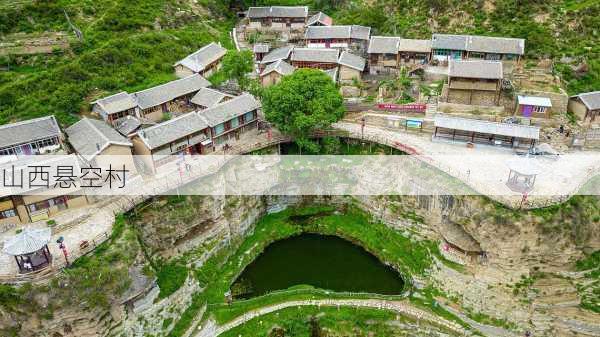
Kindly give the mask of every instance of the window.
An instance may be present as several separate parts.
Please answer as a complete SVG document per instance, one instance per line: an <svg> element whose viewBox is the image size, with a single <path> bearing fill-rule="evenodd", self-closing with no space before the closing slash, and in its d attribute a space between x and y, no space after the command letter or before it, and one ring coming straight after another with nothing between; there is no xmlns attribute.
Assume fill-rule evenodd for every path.
<svg viewBox="0 0 600 337"><path fill-rule="evenodd" d="M253 120L254 118L254 111L250 111L252 112L249 112L244 115L244 119L245 123L247 123Z"/></svg>
<svg viewBox="0 0 600 337"><path fill-rule="evenodd" d="M52 206L51 205L49 200L43 200L45 201L41 201L31 204L27 205L28 208L30 212L33 212L50 208Z"/></svg>
<svg viewBox="0 0 600 337"><path fill-rule="evenodd" d="M235 118L230 121L231 128L235 128L239 126L239 123L238 118Z"/></svg>
<svg viewBox="0 0 600 337"><path fill-rule="evenodd" d="M224 132L225 128L224 124L220 124L214 127L215 133L217 135L218 135Z"/></svg>
<svg viewBox="0 0 600 337"><path fill-rule="evenodd" d="M450 51L445 49L437 49L439 50L435 50L434 53L436 55L442 56L446 56L450 54Z"/></svg>
<svg viewBox="0 0 600 337"><path fill-rule="evenodd" d="M0 219L4 219L17 216L16 215L16 213L14 209L8 209L10 210L5 210L0 212Z"/></svg>
<svg viewBox="0 0 600 337"><path fill-rule="evenodd" d="M0 155L14 155L15 153L14 148L10 148L6 149L0 150Z"/></svg>

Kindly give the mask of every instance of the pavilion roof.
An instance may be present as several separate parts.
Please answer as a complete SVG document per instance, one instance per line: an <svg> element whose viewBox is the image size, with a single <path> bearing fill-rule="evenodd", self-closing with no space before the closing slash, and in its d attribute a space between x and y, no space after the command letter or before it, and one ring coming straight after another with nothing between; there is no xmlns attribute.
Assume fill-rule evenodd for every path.
<svg viewBox="0 0 600 337"><path fill-rule="evenodd" d="M6 254L14 256L25 255L35 252L41 249L50 242L51 234L51 228L34 229L30 228L25 228L25 229L11 238L5 241L3 250Z"/></svg>

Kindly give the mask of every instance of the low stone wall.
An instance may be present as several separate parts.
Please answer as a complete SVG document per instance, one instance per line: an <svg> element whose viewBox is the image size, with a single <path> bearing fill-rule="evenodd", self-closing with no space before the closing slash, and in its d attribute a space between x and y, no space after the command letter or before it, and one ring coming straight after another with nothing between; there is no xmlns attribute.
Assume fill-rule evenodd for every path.
<svg viewBox="0 0 600 337"><path fill-rule="evenodd" d="M503 106L495 106L473 105L463 104L444 102L438 102L438 111L440 112L452 114L468 114L481 116L486 115L503 115L505 111Z"/></svg>

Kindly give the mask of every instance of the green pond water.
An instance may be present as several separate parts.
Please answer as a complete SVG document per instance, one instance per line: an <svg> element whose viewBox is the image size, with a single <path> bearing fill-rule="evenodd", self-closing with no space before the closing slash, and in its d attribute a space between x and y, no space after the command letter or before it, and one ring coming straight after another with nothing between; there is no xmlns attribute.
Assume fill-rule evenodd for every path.
<svg viewBox="0 0 600 337"><path fill-rule="evenodd" d="M319 288L342 292L361 292L391 295L402 293L404 282L396 271L385 265L374 256L355 244L338 237L313 234L304 234L275 242L267 247L263 253L245 269L231 288L235 298L247 298L263 295L271 291L285 289L298 285L309 285Z"/></svg>

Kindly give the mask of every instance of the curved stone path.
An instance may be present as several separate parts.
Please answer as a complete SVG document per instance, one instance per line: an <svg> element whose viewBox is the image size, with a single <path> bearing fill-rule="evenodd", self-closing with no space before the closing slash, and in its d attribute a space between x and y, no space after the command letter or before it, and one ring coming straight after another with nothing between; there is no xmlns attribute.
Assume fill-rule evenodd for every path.
<svg viewBox="0 0 600 337"><path fill-rule="evenodd" d="M214 321L208 321L201 330L194 337L214 337L232 329L260 316L287 308L302 306L330 306L337 307L341 306L350 307L372 308L384 310L388 310L420 320L424 320L462 335L467 332L461 325L434 315L424 310L415 307L405 301L397 301L366 299L325 299L321 300L313 300L291 301L264 307L250 311L242 315L223 325L217 326Z"/></svg>

